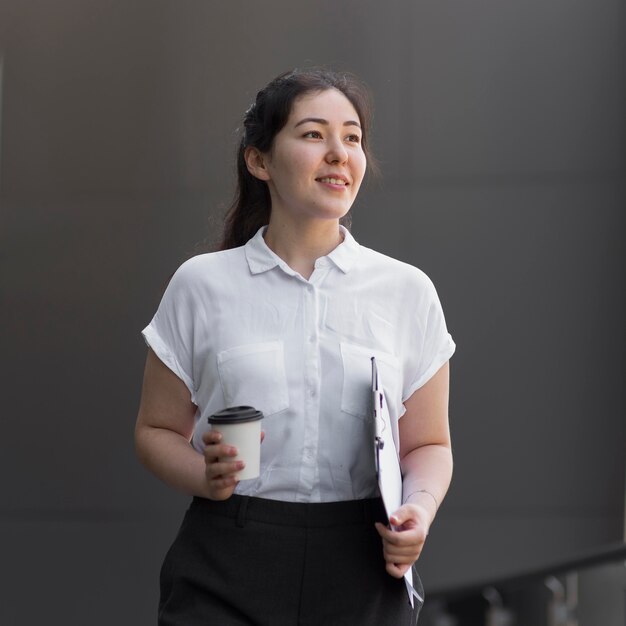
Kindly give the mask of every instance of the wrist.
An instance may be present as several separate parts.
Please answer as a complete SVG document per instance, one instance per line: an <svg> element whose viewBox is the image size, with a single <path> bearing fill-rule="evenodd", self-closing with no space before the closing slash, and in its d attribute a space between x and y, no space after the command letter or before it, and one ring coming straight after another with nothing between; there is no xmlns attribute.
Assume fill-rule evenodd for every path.
<svg viewBox="0 0 626 626"><path fill-rule="evenodd" d="M411 504L427 511L429 517L429 521L432 522L437 514L439 504L435 496L429 490L423 489L417 489L412 491L405 497L403 499L403 504Z"/></svg>

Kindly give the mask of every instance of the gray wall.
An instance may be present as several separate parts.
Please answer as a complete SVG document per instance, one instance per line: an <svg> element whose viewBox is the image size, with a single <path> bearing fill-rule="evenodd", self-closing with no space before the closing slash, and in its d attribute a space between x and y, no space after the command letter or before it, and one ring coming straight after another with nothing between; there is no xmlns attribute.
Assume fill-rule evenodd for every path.
<svg viewBox="0 0 626 626"><path fill-rule="evenodd" d="M456 462L454 482L420 562L427 591L545 563L622 537L624 502L625 247L624 188L624 5L616 0L381 2L127 2L4 0L0 4L0 54L3 58L0 151L3 410L0 458L0 624L19 625L38 623L141 624L154 623L158 568L187 502L145 473L133 456L132 435L146 350L138 333L153 315L166 278L205 235L214 241L223 207L230 198L236 126L256 91L275 74L294 65L329 63L355 71L371 85L376 103L374 147L382 163L383 181L370 181L355 207L354 232L361 242L424 268L437 285L458 350L452 365L451 417Z"/></svg>

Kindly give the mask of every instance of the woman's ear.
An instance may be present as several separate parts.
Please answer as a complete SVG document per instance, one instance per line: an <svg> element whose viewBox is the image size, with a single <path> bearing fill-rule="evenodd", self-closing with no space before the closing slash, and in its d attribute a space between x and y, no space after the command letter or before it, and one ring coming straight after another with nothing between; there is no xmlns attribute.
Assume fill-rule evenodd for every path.
<svg viewBox="0 0 626 626"><path fill-rule="evenodd" d="M270 176L267 167L267 157L256 148L252 146L247 146L244 151L244 158L248 171L255 177L261 180L266 181L270 180Z"/></svg>

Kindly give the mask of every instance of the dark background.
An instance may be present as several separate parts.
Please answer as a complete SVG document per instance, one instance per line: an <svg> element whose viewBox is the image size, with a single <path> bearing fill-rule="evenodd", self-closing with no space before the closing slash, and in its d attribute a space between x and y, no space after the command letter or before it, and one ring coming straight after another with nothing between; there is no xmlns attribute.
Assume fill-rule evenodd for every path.
<svg viewBox="0 0 626 626"><path fill-rule="evenodd" d="M458 351L452 362L451 424L454 439L455 477L419 564L427 592L540 565L624 538L625 294L625 6L617 0L499 0L416 2L163 1L1 0L0 5L0 122L2 434L0 446L0 624L154 624L158 569L186 505L186 498L173 493L140 467L133 453L133 432L146 350L139 333L155 312L166 279L204 237L216 241L224 208L230 200L237 125L257 90L276 74L293 66L327 64L356 72L372 87L376 106L374 148L382 164L383 180L368 182L354 209L354 235L362 243L423 268L437 286Z"/></svg>

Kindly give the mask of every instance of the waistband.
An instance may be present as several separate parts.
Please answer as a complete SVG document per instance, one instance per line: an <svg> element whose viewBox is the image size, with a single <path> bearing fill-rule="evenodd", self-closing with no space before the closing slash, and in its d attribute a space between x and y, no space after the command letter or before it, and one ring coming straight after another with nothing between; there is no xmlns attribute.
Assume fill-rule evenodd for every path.
<svg viewBox="0 0 626 626"><path fill-rule="evenodd" d="M376 521L385 522L384 506L380 498L318 503L296 503L234 494L224 501L216 501L198 497L194 497L188 511L194 514L211 514L236 519L239 525L243 525L247 520L279 525L302 527L329 527L333 526L365 523L372 524Z"/></svg>

